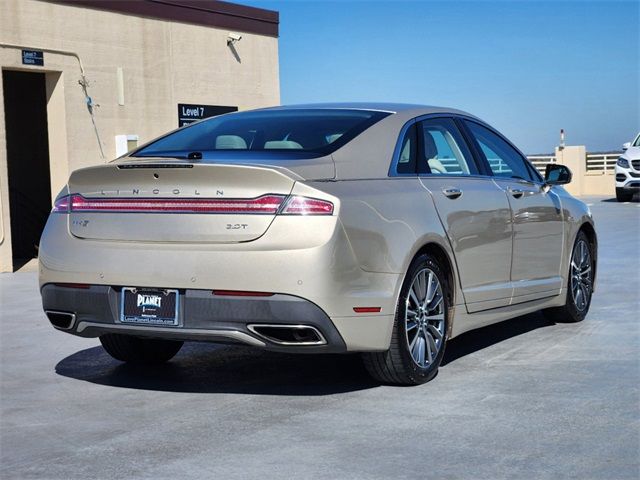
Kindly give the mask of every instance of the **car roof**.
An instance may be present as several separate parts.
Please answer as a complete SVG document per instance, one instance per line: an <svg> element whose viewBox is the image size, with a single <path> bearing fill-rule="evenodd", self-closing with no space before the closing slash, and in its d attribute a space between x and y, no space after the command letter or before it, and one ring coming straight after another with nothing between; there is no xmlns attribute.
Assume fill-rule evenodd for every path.
<svg viewBox="0 0 640 480"><path fill-rule="evenodd" d="M341 102L337 103L316 103L278 106L253 111L282 111L336 109L374 111L386 112L390 114L332 153L330 157L335 167L335 179L354 179L363 178L364 171L367 178L387 178L390 162L393 157L399 134L404 126L413 119L432 114L458 115L484 122L473 115L454 108L402 103L358 102ZM362 158L367 158L366 168L363 170Z"/></svg>
<svg viewBox="0 0 640 480"><path fill-rule="evenodd" d="M358 110L381 111L390 113L413 112L418 112L419 114L440 113L447 113L460 114L472 116L466 112L452 108L416 104L400 103L378 102L334 102L332 103L315 103L287 105L264 108L259 110L285 110L308 109L345 109Z"/></svg>

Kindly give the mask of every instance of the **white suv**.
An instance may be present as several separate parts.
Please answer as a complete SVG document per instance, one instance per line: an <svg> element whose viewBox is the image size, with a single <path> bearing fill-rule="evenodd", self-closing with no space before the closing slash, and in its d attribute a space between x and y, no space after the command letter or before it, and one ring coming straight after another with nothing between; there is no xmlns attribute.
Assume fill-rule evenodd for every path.
<svg viewBox="0 0 640 480"><path fill-rule="evenodd" d="M623 154L618 158L615 169L616 193L616 197L619 202L630 201L635 193L640 192L640 132L632 143L628 142L623 145Z"/></svg>

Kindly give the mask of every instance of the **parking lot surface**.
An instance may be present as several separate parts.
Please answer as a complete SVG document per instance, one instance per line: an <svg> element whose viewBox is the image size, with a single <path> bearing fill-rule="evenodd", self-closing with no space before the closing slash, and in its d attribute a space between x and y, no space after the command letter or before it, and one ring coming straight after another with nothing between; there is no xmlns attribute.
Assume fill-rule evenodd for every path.
<svg viewBox="0 0 640 480"><path fill-rule="evenodd" d="M320 478L619 479L640 477L640 257L640 203L619 204L604 198L587 198L595 218L600 243L598 280L590 314L581 324L552 324L536 313L463 335L450 342L439 375L430 383L417 387L380 386L369 380L357 356L297 356L262 352L248 348L190 343L164 368L129 367L110 358L95 339L82 339L54 331L42 313L35 272L0 275L0 478L86 479L91 478Z"/></svg>

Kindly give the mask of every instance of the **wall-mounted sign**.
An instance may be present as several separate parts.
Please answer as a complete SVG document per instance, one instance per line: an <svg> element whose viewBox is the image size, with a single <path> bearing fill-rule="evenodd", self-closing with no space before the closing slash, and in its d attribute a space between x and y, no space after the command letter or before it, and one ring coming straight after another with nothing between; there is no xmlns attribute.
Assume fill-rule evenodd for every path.
<svg viewBox="0 0 640 480"><path fill-rule="evenodd" d="M178 126L181 127L202 119L220 115L226 113L238 111L238 108L234 106L221 106L207 105L185 104L178 104Z"/></svg>
<svg viewBox="0 0 640 480"><path fill-rule="evenodd" d="M29 65L44 66L44 58L43 51L31 50L22 50L22 64Z"/></svg>

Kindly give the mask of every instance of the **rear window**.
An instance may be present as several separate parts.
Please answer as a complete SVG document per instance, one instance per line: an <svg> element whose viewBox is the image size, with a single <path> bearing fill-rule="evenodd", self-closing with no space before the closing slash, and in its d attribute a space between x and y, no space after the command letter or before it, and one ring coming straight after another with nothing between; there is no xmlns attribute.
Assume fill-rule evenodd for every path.
<svg viewBox="0 0 640 480"><path fill-rule="evenodd" d="M378 121L390 114L386 112L338 109L293 109L291 110L269 110L242 112L211 118L183 128L165 136L136 151L133 155L138 157L153 156L166 156L181 157L193 152L230 151L267 151L311 153L325 155L330 153L348 142Z"/></svg>

